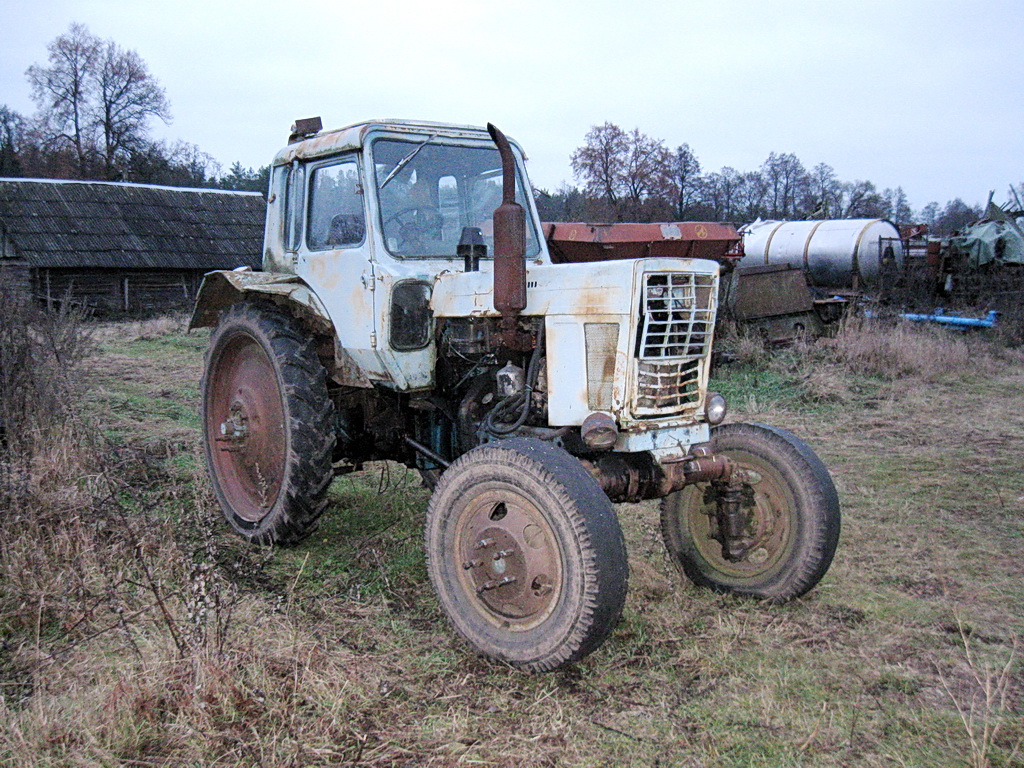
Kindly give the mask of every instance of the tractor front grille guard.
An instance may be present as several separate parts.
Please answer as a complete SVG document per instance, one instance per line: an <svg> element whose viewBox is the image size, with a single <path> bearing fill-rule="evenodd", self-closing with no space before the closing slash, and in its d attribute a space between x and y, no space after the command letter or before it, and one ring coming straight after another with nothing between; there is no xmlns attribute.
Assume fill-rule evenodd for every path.
<svg viewBox="0 0 1024 768"><path fill-rule="evenodd" d="M696 411L701 407L715 319L715 275L684 272L659 273L645 273L640 306L640 322L637 342L636 391L634 415L643 418L653 418Z"/></svg>

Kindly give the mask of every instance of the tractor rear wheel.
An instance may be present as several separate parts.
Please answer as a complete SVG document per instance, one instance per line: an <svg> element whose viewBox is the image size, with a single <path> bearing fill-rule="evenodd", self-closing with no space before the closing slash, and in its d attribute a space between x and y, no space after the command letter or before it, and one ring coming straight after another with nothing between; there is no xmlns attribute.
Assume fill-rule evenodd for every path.
<svg viewBox="0 0 1024 768"><path fill-rule="evenodd" d="M313 340L296 319L272 305L263 303L241 303L224 310L211 337L202 384L202 415L206 461L215 492L229 523L239 534L256 543L295 544L310 535L327 504L326 492L333 475L331 459L336 436L332 428L334 408L327 392L325 371L315 352Z"/></svg>
<svg viewBox="0 0 1024 768"><path fill-rule="evenodd" d="M479 446L464 454L442 474L428 506L425 537L428 570L442 606L457 631L481 653L529 672L547 671L581 659L599 647L610 634L621 613L626 594L628 567L622 532L611 504L594 478L573 457L560 448L538 440L517 438Z"/></svg>

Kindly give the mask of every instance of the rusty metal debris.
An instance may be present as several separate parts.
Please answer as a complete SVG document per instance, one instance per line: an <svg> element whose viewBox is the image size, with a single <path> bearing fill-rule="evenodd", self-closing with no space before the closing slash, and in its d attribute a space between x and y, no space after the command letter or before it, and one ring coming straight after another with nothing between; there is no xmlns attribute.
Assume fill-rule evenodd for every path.
<svg viewBox="0 0 1024 768"><path fill-rule="evenodd" d="M807 285L805 273L801 269L785 264L739 268L734 275L730 299L730 307L735 319L753 329L770 343L782 343L802 337L817 336L823 329L824 325L816 310L815 302Z"/></svg>

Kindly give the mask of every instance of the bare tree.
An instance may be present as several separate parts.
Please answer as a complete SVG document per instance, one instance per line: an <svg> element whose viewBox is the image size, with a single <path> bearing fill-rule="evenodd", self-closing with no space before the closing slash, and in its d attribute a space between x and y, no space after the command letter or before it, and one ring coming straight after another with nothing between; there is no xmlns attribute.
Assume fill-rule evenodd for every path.
<svg viewBox="0 0 1024 768"><path fill-rule="evenodd" d="M935 222L936 234L945 236L962 230L982 216L983 212L980 207L967 205L960 197L948 202Z"/></svg>
<svg viewBox="0 0 1024 768"><path fill-rule="evenodd" d="M95 84L94 118L101 132L104 169L109 178L116 178L116 159L130 149L137 149L145 142L148 122L151 118L159 118L166 123L170 122L170 108L164 90L149 73L146 64L135 51L122 49L114 41L106 41L101 47L91 77Z"/></svg>
<svg viewBox="0 0 1024 768"><path fill-rule="evenodd" d="M918 221L927 225L930 232L934 232L937 220L940 214L940 206L935 200L925 205L916 215Z"/></svg>
<svg viewBox="0 0 1024 768"><path fill-rule="evenodd" d="M761 216L765 215L765 203L768 192L768 185L763 175L758 171L750 171L742 175L740 188L737 197L737 210L732 220L738 222L750 222Z"/></svg>
<svg viewBox="0 0 1024 768"><path fill-rule="evenodd" d="M653 139L635 128L628 136L628 146L623 179L628 206L627 215L636 220L648 220L664 206L657 205L670 197L672 185L672 154L667 148L662 140Z"/></svg>
<svg viewBox="0 0 1024 768"><path fill-rule="evenodd" d="M702 186L705 205L705 210L714 220L723 221L734 220L739 212L738 208L743 197L745 183L743 175L730 167L724 167L719 171L706 175Z"/></svg>
<svg viewBox="0 0 1024 768"><path fill-rule="evenodd" d="M798 215L798 202L805 197L808 179L806 171L797 157L793 153L779 154L772 152L762 165L761 172L768 186L767 202L770 208L769 215L775 218L785 219Z"/></svg>
<svg viewBox="0 0 1024 768"><path fill-rule="evenodd" d="M576 149L571 158L572 166L576 177L583 181L587 191L607 204L606 214L620 220L626 215L639 220L648 220L654 216L671 215L671 198L673 185L673 156L662 140L654 139L636 129L628 133L609 121L601 126L595 126L586 134L584 145Z"/></svg>
<svg viewBox="0 0 1024 768"><path fill-rule="evenodd" d="M167 155L173 165L178 167L192 179L195 186L213 181L221 172L221 167L214 157L200 149L198 145L178 140L167 150ZM266 182L269 178L269 167L256 173L257 178L261 178L264 183L257 191L266 192Z"/></svg>
<svg viewBox="0 0 1024 768"><path fill-rule="evenodd" d="M807 214L809 218L826 219L840 215L842 192L842 184L837 177L833 168L825 163L818 163L811 171L808 177L808 190L809 198L807 208Z"/></svg>
<svg viewBox="0 0 1024 768"><path fill-rule="evenodd" d="M67 143L73 147L77 157L79 175L84 178L89 172L89 150L92 144L91 129L90 101L94 87L93 76L101 43L84 25L72 22L67 33L59 36L48 45L48 67L33 64L26 72L40 116L39 124L45 141L56 149Z"/></svg>
<svg viewBox="0 0 1024 768"><path fill-rule="evenodd" d="M885 216L885 202L873 183L869 181L842 182L841 191L839 218L880 218Z"/></svg>
<svg viewBox="0 0 1024 768"><path fill-rule="evenodd" d="M20 157L25 139L26 121L20 114L4 105L0 105L0 177L13 177L20 176L22 172L22 166Z"/></svg>
<svg viewBox="0 0 1024 768"><path fill-rule="evenodd" d="M119 173L125 180L133 182L191 187L218 186L231 189L241 189L246 187L217 184L215 178L220 172L220 165L208 154L201 151L197 145L178 140L172 144L165 141L143 143L141 147L129 149L127 159L119 160ZM266 190L265 180L260 191Z"/></svg>
<svg viewBox="0 0 1024 768"><path fill-rule="evenodd" d="M675 214L678 219L684 220L690 216L699 199L701 172L701 166L697 157L688 144L684 143L676 148L672 162L673 177L675 197Z"/></svg>
<svg viewBox="0 0 1024 768"><path fill-rule="evenodd" d="M163 89L149 73L146 64L136 52L122 49L113 40L103 41L91 34L83 24L73 23L65 34L58 36L48 47L48 66L33 64L26 73L38 111L35 124L44 144L55 152L72 146L77 160L77 177L90 179L99 169L105 178L118 178L131 151L140 149L147 142L148 123L152 118L170 121L169 104Z"/></svg>
<svg viewBox="0 0 1024 768"><path fill-rule="evenodd" d="M903 226L910 223L913 215L907 196L900 185L894 189L887 189L881 194L885 203L885 216L890 220L898 227Z"/></svg>
<svg viewBox="0 0 1024 768"><path fill-rule="evenodd" d="M617 206L623 191L623 181L629 144L628 136L623 130L609 121L600 126L593 126L584 138L584 145L576 149L570 159L575 176L583 182L588 192L597 196L606 198L613 207Z"/></svg>
<svg viewBox="0 0 1024 768"><path fill-rule="evenodd" d="M651 221L654 217L701 218L739 223L764 218L888 218L900 225L910 223L915 215L901 186L880 192L870 180L840 181L831 165L819 163L808 172L794 153L771 153L758 170L743 173L726 166L718 172L703 174L700 163L688 143L669 151L662 140L654 139L635 129L628 133L609 121L600 126L593 126L571 158L575 175L584 182L583 190L575 190L574 208L587 216L607 216L621 221L625 214L637 221ZM943 209L933 202L918 214L919 219L944 230L956 229L981 215L981 211L954 199ZM1010 187L1011 205L1020 206L1024 195L1024 185ZM553 201L557 196L545 195Z"/></svg>

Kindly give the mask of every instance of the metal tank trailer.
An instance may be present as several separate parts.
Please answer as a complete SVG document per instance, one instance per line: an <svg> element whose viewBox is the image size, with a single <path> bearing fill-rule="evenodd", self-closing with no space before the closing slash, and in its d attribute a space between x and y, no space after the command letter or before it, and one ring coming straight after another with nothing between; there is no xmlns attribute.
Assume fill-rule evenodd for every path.
<svg viewBox="0 0 1024 768"><path fill-rule="evenodd" d="M743 242L744 255L738 264L742 268L765 265L787 265L803 269L812 285L831 288L856 290L875 285L885 268L903 265L903 249L898 228L887 219L858 219L803 221L764 221L760 219L739 229Z"/></svg>
<svg viewBox="0 0 1024 768"><path fill-rule="evenodd" d="M885 273L902 267L905 260L898 227L886 219L814 220L806 221L765 221L759 220L740 228L743 253L732 279L727 302L737 320L755 328L770 342L783 342L800 336L820 334L826 325L838 319L847 303L846 298L878 287Z"/></svg>

